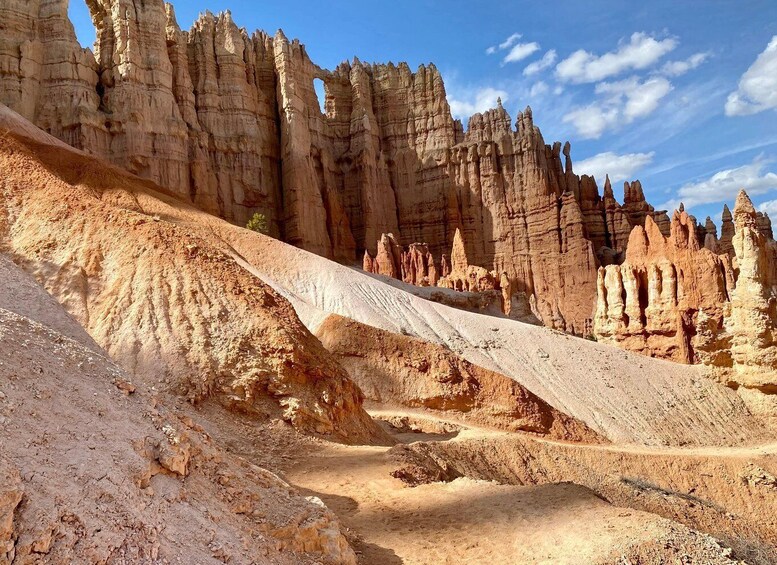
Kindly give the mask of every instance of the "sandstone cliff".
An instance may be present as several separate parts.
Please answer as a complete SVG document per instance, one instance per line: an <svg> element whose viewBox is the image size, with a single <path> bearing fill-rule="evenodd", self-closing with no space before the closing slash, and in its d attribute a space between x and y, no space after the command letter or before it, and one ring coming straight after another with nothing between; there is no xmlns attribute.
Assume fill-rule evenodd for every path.
<svg viewBox="0 0 777 565"><path fill-rule="evenodd" d="M451 115L442 78L433 64L412 72L406 64L368 65L356 59L329 72L312 63L300 41L239 28L228 13L202 15L188 32L179 29L172 6L159 0L88 0L98 37L93 54L79 46L67 17L67 0L13 1L0 5L0 17L8 24L0 50L0 100L64 142L104 157L187 198L201 208L242 226L255 211L266 215L271 234L310 251L348 263L358 261L384 233L394 233L397 243L428 242L408 260L418 269L429 256L440 257L452 246L456 228L461 229L470 263L506 275L513 289L534 297L540 317L549 326L581 334L590 332L598 265L621 262L629 230L652 216L664 230L667 219L647 204L638 181L626 186L624 206L618 205L607 182L602 198L592 177L574 175L569 144L546 145L527 108L514 123L502 106L471 118L466 131ZM312 83L322 79L326 93L323 114Z"/></svg>
<svg viewBox="0 0 777 565"><path fill-rule="evenodd" d="M637 225L631 233L624 263L620 265L611 265L599 269L597 310L595 324L596 337L604 341L619 343L632 350L688 363L694 362L698 353L691 340L696 336L696 316L700 315L719 326L722 321L722 305L728 298L732 276L730 263L699 244L694 220L684 211L674 213L671 224L671 233L668 238L663 235L654 221L648 217L643 228Z"/></svg>

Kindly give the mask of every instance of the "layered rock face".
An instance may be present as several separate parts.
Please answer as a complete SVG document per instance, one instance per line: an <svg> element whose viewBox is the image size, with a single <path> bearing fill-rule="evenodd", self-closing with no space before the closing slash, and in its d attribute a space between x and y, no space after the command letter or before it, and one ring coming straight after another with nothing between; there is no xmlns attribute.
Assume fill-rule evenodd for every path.
<svg viewBox="0 0 777 565"><path fill-rule="evenodd" d="M398 244L393 234L382 234L377 245L377 253L374 258L365 250L362 267L367 272L389 276L417 286L435 286L439 279L439 268L427 244L413 243L405 250ZM446 265L444 255L442 263Z"/></svg>
<svg viewBox="0 0 777 565"><path fill-rule="evenodd" d="M229 13L201 16L188 33L179 29L172 6L159 0L88 0L98 35L94 55L79 46L67 17L67 0L2 3L0 15L7 24L0 49L0 100L67 143L102 156L185 197L203 209L242 226L255 211L266 215L272 235L316 253L350 263L358 260L385 233L393 233L397 243L427 242L427 248L414 249L409 268L422 269L430 254L438 258L451 247L457 227L462 230L469 262L506 275L514 289L535 297L539 315L547 325L577 333L590 332L597 266L621 261L630 228L653 216L665 228L664 218L647 204L638 183L627 185L625 205L619 206L608 183L602 198L593 178L573 174L569 145L546 145L528 110L519 115L514 128L503 106L470 118L467 131L451 116L441 75L433 65L420 67L414 74L406 64L366 65L355 59L328 72L314 64L298 41L237 28ZM322 113L313 86L314 78L324 81L326 113Z"/></svg>
<svg viewBox="0 0 777 565"><path fill-rule="evenodd" d="M773 394L777 393L777 322L777 243L766 235L772 231L763 224L762 216L758 216L745 192L740 192L734 211L735 232L731 242L736 256L737 276L736 287L731 295L731 303L725 321L725 329L731 337L732 381L745 387Z"/></svg>
<svg viewBox="0 0 777 565"><path fill-rule="evenodd" d="M365 250L363 262L363 269L368 272L398 279L406 283L424 287L435 286L456 291L482 295L485 302L501 302L501 312L509 316L516 301L519 306L517 314L521 320L526 317L526 295L522 292L520 297L515 296L509 277L504 272L500 274L482 267L469 264L463 238L458 228L455 233L450 259L444 253L438 263L429 249L428 244L412 243L405 250L397 243L393 234L383 234L377 245L377 254L374 258Z"/></svg>
<svg viewBox="0 0 777 565"><path fill-rule="evenodd" d="M777 368L777 243L770 237L771 225L768 217L756 211L744 190L738 196L733 215L724 207L722 236L719 242L710 219L702 229L685 211L675 213L672 219L670 237L664 237L654 222L648 218L644 229L637 227L632 231L624 264L599 268L597 311L595 321L595 334L597 339L649 355L687 363L701 363L709 366L718 377L757 401L756 405L763 406L772 402L754 393L777 393L777 380L774 375Z"/></svg>
<svg viewBox="0 0 777 565"><path fill-rule="evenodd" d="M668 238L663 235L654 221L648 216L644 228L637 226L631 233L624 263L600 268L597 285L598 294L595 330L598 340L619 343L631 350L688 363L696 361L697 349L692 342L695 338L697 317L702 316L719 328L722 322L722 307L733 284L733 275L729 261L700 246L696 233L696 222L684 211L675 213L671 222L671 233Z"/></svg>
<svg viewBox="0 0 777 565"><path fill-rule="evenodd" d="M377 244L377 254L374 258L365 250L363 268L366 272L392 277L417 286L438 286L460 291L479 292L498 289L500 277L494 272L489 272L485 268L471 265L467 258L465 246L461 232L457 228L450 255L442 254L438 263L426 243L412 243L405 250L397 242L393 234L383 234Z"/></svg>

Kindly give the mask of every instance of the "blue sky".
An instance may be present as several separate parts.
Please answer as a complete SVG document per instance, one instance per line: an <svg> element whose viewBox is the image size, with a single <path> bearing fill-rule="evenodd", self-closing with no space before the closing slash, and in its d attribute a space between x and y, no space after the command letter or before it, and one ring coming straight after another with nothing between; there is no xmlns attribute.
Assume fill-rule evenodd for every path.
<svg viewBox="0 0 777 565"><path fill-rule="evenodd" d="M672 207L682 200L701 221L710 214L718 225L723 202L732 202L739 187L748 189L753 200L777 220L777 4L774 0L658 0L649 4L608 0L583 2L568 0L554 2L445 0L335 1L256 2L252 0L180 0L174 3L180 26L186 30L201 11L231 10L235 21L248 29L283 30L288 36L301 38L314 62L327 69L355 56L366 62L407 61L412 67L433 61L444 75L453 113L465 120L471 112L486 110L500 95L511 117L530 104L547 143L570 140L576 173L594 173L601 188L606 171L616 180L616 197L622 198L622 180L640 178L650 203ZM82 44L92 45L94 34L84 0L71 0L71 14Z"/></svg>

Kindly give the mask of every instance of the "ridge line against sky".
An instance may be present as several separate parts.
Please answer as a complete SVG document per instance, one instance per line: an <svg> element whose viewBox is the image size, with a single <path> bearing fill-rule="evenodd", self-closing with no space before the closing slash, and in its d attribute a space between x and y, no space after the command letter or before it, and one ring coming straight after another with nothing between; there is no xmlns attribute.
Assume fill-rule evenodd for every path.
<svg viewBox="0 0 777 565"><path fill-rule="evenodd" d="M313 61L327 69L355 56L367 62L407 61L412 67L433 61L443 74L452 112L465 123L470 114L494 107L499 96L512 117L529 104L547 142L570 140L575 172L594 175L601 189L607 171L614 183L640 178L649 201L670 208L683 200L696 217L712 216L718 223L723 202L732 202L739 187L748 189L759 207L777 212L777 4L767 0L732 3L721 0L659 1L637 8L615 0L582 3L562 0L558 4L543 6L533 2L485 1L478 4L477 17L473 17L471 4L462 0L396 0L389 4L336 0L324 6L311 0L298 0L292 5L276 3L261 6L249 0L179 0L174 3L179 24L187 30L200 12L231 10L235 23L249 30L263 29L272 33L279 28L304 42ZM95 35L84 0L71 0L71 16L82 44L91 45Z"/></svg>

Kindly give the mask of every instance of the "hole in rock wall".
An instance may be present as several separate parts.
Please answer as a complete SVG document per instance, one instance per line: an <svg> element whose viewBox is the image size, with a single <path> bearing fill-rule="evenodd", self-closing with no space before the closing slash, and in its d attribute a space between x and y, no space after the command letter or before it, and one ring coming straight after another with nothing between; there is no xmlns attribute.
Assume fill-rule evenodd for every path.
<svg viewBox="0 0 777 565"><path fill-rule="evenodd" d="M90 11L84 0L70 0L68 8L68 13L70 20L74 27L77 39L82 47L88 48L94 50L94 45L96 38L96 31L92 21Z"/></svg>
<svg viewBox="0 0 777 565"><path fill-rule="evenodd" d="M317 78L313 80L314 88L319 104L320 109L322 114L326 114L326 110L325 105L326 97L325 86L323 80Z"/></svg>

